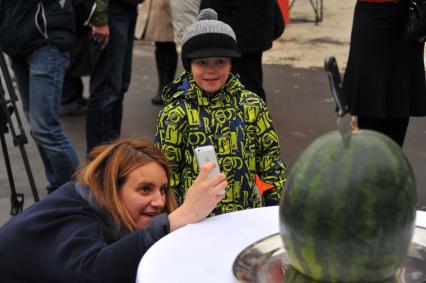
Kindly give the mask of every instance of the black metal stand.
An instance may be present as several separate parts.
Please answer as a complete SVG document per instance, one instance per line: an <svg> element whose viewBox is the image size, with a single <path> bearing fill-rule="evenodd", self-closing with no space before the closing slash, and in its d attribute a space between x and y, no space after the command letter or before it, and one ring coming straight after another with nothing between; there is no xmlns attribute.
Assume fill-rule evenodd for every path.
<svg viewBox="0 0 426 283"><path fill-rule="evenodd" d="M309 0L310 3L313 9L315 16L315 23L316 25L323 20L323 0ZM292 8L296 0L292 0L290 4L289 11Z"/></svg>
<svg viewBox="0 0 426 283"><path fill-rule="evenodd" d="M24 194L16 192L15 184L5 137L5 134L10 132L12 136L14 145L15 146L19 147L20 152L31 189L35 202L39 202L39 196L35 184L28 158L25 150L24 145L28 143L22 123L17 110L16 104L17 98L3 52L0 48L0 139L7 173L11 192L11 209L10 213L12 216L17 214L23 210L24 198ZM18 126L18 133L15 131L14 121L15 120ZM5 88L6 88L9 98L7 100ZM12 114L14 118L12 119Z"/></svg>

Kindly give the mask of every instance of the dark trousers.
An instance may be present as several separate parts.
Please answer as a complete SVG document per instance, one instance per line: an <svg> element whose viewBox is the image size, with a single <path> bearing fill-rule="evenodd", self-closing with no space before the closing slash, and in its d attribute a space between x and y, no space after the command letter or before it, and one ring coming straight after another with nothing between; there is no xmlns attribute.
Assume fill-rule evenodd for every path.
<svg viewBox="0 0 426 283"><path fill-rule="evenodd" d="M386 135L392 139L398 144L402 147L403 145L407 129L408 128L409 118L379 118L362 116L358 116L358 128L363 129L373 130L381 133Z"/></svg>
<svg viewBox="0 0 426 283"><path fill-rule="evenodd" d="M155 55L156 65L158 76L158 93L161 94L163 88L174 80L178 61L178 56L175 42L155 42Z"/></svg>
<svg viewBox="0 0 426 283"><path fill-rule="evenodd" d="M113 140L119 137L121 132L121 125L123 113L123 103L124 95L130 86L132 56L136 18L136 6L128 5L112 1L108 11L108 21L110 32L110 38L108 46L104 49L100 48L99 44L93 43L91 50L92 65L93 67L90 79L90 94L88 104L86 120L86 132L87 152L97 145Z"/></svg>
<svg viewBox="0 0 426 283"><path fill-rule="evenodd" d="M238 62L236 69L236 73L238 73L240 77L240 80L245 87L249 90L255 93L259 96L266 102L266 97L265 92L263 88L263 81L262 58L262 51L257 52L249 53L242 53L242 56Z"/></svg>
<svg viewBox="0 0 426 283"><path fill-rule="evenodd" d="M81 78L82 77L71 77L65 76L63 85L61 101L61 106L66 105L75 101L82 99L83 95L83 88L84 90L83 82Z"/></svg>

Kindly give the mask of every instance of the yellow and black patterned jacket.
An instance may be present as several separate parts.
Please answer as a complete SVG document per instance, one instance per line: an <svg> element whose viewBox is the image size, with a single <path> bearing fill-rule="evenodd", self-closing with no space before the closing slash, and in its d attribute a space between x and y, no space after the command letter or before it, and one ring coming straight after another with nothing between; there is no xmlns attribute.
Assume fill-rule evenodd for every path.
<svg viewBox="0 0 426 283"><path fill-rule="evenodd" d="M164 89L163 94L165 106L158 116L155 142L166 154L170 162L171 176L170 184L177 196L178 202L182 203L186 191L191 185L197 176L199 171L194 153L194 149L199 146L211 145L215 148L221 172L226 173L228 185L225 197L211 214L214 215L267 205L278 205L284 185L286 168L280 157L280 147L278 137L274 129L270 115L264 102L255 94L247 90L234 75L230 74L227 82L223 88L214 94L208 94L198 87L190 73L184 72L178 79ZM266 183L273 184L274 188L269 190L261 197L255 183L256 173Z"/></svg>

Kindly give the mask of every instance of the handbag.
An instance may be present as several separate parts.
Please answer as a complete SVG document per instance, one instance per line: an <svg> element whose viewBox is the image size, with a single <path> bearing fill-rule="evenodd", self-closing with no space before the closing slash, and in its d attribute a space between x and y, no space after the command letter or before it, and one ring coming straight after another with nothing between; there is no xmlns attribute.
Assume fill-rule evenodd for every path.
<svg viewBox="0 0 426 283"><path fill-rule="evenodd" d="M425 42L426 40L426 0L408 0L408 14L405 33L408 40L412 41Z"/></svg>

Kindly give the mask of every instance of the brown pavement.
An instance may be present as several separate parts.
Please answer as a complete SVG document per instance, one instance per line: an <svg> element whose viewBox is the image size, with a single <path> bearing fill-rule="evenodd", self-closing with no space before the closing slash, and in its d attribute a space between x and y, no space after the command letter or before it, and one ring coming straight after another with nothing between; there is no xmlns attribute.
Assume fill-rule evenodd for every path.
<svg viewBox="0 0 426 283"><path fill-rule="evenodd" d="M303 149L317 137L326 132L336 129L336 117L334 112L334 105L330 94L327 77L321 68L304 69L296 68L286 65L275 65L265 64L264 69L264 83L267 94L269 108L280 138L282 149L282 156L289 169ZM155 125L156 116L161 107L152 105L150 99L155 95L157 84L153 46L137 42L135 46L133 64L133 75L130 89L125 98L122 131L122 137L135 137L139 136L152 137ZM417 179L418 197L418 208L426 209L426 118L411 118L404 150L414 170ZM32 196L21 158L18 149L13 146L10 134L6 134L17 191L25 195L25 208L33 203ZM84 130L85 116L78 117L63 117L62 120L66 131L76 148L82 160L85 155L85 135ZM25 147L28 154L38 190L41 198L46 196L46 181L40 158L36 148L29 134L27 125L25 125L26 133L30 142ZM0 226L10 217L10 191L2 154L0 154ZM24 119L22 110L19 106L20 117ZM87 90L87 79L84 84Z"/></svg>

